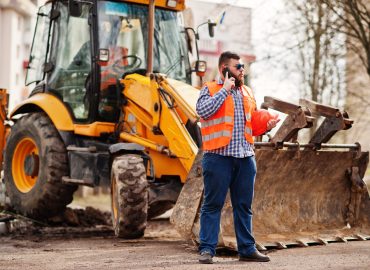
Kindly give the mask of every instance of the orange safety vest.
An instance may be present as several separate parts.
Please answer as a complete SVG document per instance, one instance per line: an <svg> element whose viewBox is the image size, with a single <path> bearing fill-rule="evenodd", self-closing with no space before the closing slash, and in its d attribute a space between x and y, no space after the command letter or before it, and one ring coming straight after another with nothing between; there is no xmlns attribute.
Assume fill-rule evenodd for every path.
<svg viewBox="0 0 370 270"><path fill-rule="evenodd" d="M234 103L231 95L228 95L224 102L216 113L207 119L201 119L201 129L203 148L205 150L213 150L228 145L231 139L234 125ZM256 109L256 103L251 89L245 86L242 86L243 103L245 118L245 124L244 133L246 141L252 144L254 143L252 128L252 114ZM223 86L214 82L205 83L208 88L211 96L218 92Z"/></svg>

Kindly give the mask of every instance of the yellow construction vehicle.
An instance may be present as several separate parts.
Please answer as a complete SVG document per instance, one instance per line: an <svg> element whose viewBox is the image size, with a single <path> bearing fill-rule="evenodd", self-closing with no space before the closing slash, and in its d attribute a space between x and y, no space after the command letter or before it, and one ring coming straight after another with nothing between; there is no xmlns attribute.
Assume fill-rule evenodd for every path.
<svg viewBox="0 0 370 270"><path fill-rule="evenodd" d="M13 125L6 125L2 120L0 141L4 154L4 180L8 197L14 210L26 216L42 219L58 214L72 201L72 195L79 185L96 186L109 185L111 189L113 226L117 237L134 238L141 237L145 231L147 220L160 214L175 206L171 220L185 237L197 239L202 187L200 160L202 155L200 135L195 105L200 91L191 86L191 72L205 73L206 63L198 59L192 69L188 55L189 29L184 28L180 15L185 6L183 0L129 0L125 1L75 0L57 0L48 2L39 9L26 82L36 85L28 98L16 107L8 116ZM299 106L266 96L263 106L286 113L287 117L279 130L269 141L256 143L256 155L259 168L254 202L255 232L260 249L269 244L283 246L298 241L302 245L314 240L326 241L319 230L339 229L329 235L346 241L347 237L370 238L370 207L369 196L362 180L368 161L368 152L361 152L360 145L328 145L328 141L337 131L349 128L352 122L345 113L333 108L303 100ZM228 201L223 212L221 243L233 248L234 242L230 205ZM311 126L317 114L326 118L310 142L303 144L293 141L299 130ZM3 108L6 101L6 91L1 91ZM214 23L208 22L211 35ZM1 112L3 121L7 114Z"/></svg>

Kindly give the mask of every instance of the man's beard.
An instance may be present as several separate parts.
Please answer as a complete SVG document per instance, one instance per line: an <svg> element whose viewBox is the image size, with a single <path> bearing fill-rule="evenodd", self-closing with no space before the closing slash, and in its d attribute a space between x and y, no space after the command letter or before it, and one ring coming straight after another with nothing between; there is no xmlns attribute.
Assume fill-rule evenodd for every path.
<svg viewBox="0 0 370 270"><path fill-rule="evenodd" d="M235 81L235 87L240 87L244 84L244 80L242 79L240 80L237 75L236 75L230 71L231 72L231 76L234 77Z"/></svg>

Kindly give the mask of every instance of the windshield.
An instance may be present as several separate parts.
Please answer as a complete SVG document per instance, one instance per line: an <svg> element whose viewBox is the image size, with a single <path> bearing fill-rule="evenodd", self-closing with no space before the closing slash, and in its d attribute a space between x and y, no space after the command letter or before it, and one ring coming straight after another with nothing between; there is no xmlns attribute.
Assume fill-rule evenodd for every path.
<svg viewBox="0 0 370 270"><path fill-rule="evenodd" d="M129 3L121 3L106 1L102 1L98 3L99 39L99 49L106 49L109 53L109 60L106 64L101 66L102 77L101 78L101 87L106 88L110 83L111 78L113 74L120 77L127 72L145 72L147 65L148 25L148 6ZM189 83L191 78L191 70L189 64L184 30L180 23L177 12L166 10L156 9L155 14L154 48L153 59L153 71L167 74L171 78Z"/></svg>

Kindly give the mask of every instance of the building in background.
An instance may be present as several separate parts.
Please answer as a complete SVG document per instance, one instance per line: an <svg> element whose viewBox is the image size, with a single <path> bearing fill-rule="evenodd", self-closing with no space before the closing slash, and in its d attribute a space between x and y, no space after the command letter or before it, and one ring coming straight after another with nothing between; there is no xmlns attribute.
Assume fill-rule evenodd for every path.
<svg viewBox="0 0 370 270"><path fill-rule="evenodd" d="M34 0L0 0L0 35L1 39L0 46L0 88L4 88L8 90L10 95L9 106L10 110L18 103L28 96L29 91L25 84L26 68L28 64L28 58L32 43L34 27L36 19L37 7L46 1Z"/></svg>
<svg viewBox="0 0 370 270"><path fill-rule="evenodd" d="M246 83L249 84L249 66L256 58L253 52L251 37L251 23L252 13L250 8L236 6L222 3L222 1L215 1L214 3L195 0L191 0L185 4L190 10L190 14L184 15L186 25L192 27L199 32L200 39L199 44L200 60L207 60L207 72L204 80L207 81L215 79L218 73L218 59L220 54L224 51L229 50L237 53L241 56L243 61L246 65ZM213 38L209 37L207 24L201 26L197 29L198 26L209 20L216 21L221 19L223 12L225 12L222 23L217 25L215 29L215 34Z"/></svg>

